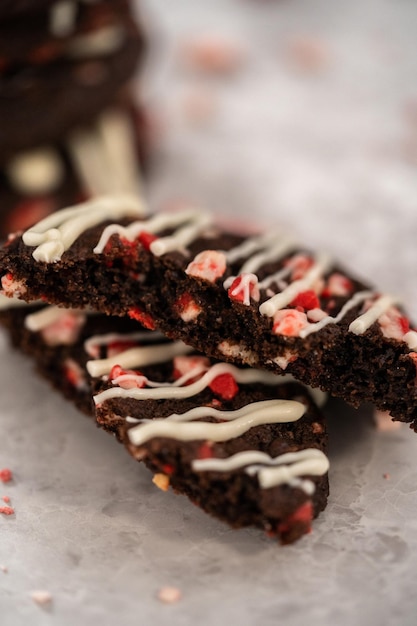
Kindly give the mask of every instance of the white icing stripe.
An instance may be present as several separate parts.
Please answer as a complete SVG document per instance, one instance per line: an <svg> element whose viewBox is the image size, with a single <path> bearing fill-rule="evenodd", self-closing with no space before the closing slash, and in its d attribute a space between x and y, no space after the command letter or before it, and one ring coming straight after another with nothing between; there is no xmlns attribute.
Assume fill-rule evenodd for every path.
<svg viewBox="0 0 417 626"><path fill-rule="evenodd" d="M107 359L103 359L88 361L86 365L88 373L95 378L109 373L114 365L119 365L123 368L139 367L168 361L172 359L176 356L185 355L194 349L179 341L177 342L164 344L155 346L132 348ZM94 399L96 403L101 401L96 399L106 394L109 397L119 397L124 395L116 393L119 392L147 391L143 389L139 390L125 390L117 387L114 389L110 389L96 395Z"/></svg>
<svg viewBox="0 0 417 626"><path fill-rule="evenodd" d="M31 314L26 317L24 322L25 328L32 332L39 332L55 322L68 315L69 310L61 308L57 306L47 306ZM85 315L85 311L73 309L70 311L72 315Z"/></svg>
<svg viewBox="0 0 417 626"><path fill-rule="evenodd" d="M96 348L104 346L108 346L113 343L117 342L126 343L124 342L148 343L152 343L163 338L162 334L156 331L150 332L149 330L144 332L120 333L109 333L101 335L95 335L87 339L84 343L84 348L89 356L94 357L96 353Z"/></svg>
<svg viewBox="0 0 417 626"><path fill-rule="evenodd" d="M141 187L141 178L137 162L137 154L133 139L134 135L134 130L130 119L126 114L116 110L112 110L100 116L98 120L98 130L100 142L99 149L102 154L106 155L107 161L104 172L108 177L112 172L112 187L111 192L119 192L137 194Z"/></svg>
<svg viewBox="0 0 417 626"><path fill-rule="evenodd" d="M227 251L223 251L227 259L228 263L233 263L241 258L249 256L249 255L275 243L278 243L283 239L275 233L267 233L269 234L252 237L242 242L242 243Z"/></svg>
<svg viewBox="0 0 417 626"><path fill-rule="evenodd" d="M88 129L72 133L68 139L68 144L71 154L79 175L89 193L94 196L99 195L120 193L137 194L140 188L140 176L135 149L132 137L134 133L127 115L114 109L100 115L95 125Z"/></svg>
<svg viewBox="0 0 417 626"><path fill-rule="evenodd" d="M70 39L66 45L66 53L68 57L75 59L83 59L100 56L105 56L113 53L121 47L125 39L125 30L120 24L112 24L95 31L76 36Z"/></svg>
<svg viewBox="0 0 417 626"><path fill-rule="evenodd" d="M290 275L293 270L294 269L288 266L283 268L271 275L264 278L257 286L261 289L265 289L274 282L278 283L281 279L282 280Z"/></svg>
<svg viewBox="0 0 417 626"><path fill-rule="evenodd" d="M288 400L275 400L271 401L258 402L247 405L237 411L219 411L210 407L199 407L181 415L182 420L187 419L191 420L210 416L224 420L227 415L229 421L217 423L202 422L182 423L174 420L175 415L165 419L157 420L138 425L128 431L130 441L135 445L140 445L155 437L167 437L182 441L199 440L208 440L216 442L226 441L239 436L258 425L288 422L292 422L301 418L306 408L301 403Z"/></svg>
<svg viewBox="0 0 417 626"><path fill-rule="evenodd" d="M85 230L98 224L105 220L127 217L141 217L146 211L144 205L139 199L126 195L117 195L98 198L76 206L70 207L54 213L38 223L23 234L22 238L25 245L36 247L33 253L34 260L46 262L57 262L63 254Z"/></svg>
<svg viewBox="0 0 417 626"><path fill-rule="evenodd" d="M362 291L357 293L348 301L344 305L335 317L327 316L318 322L310 324L301 330L299 334L300 338L304 338L312 333L317 332L329 324L335 324L342 320L349 310L350 310L374 295L373 291Z"/></svg>
<svg viewBox="0 0 417 626"><path fill-rule="evenodd" d="M325 454L318 450L314 449L299 451L306 454L289 453L288 457L293 454L292 458L287 461L290 464L279 467L262 468L258 473L258 479L262 488L268 488L286 483L291 484L294 478L307 475L318 476L324 475L329 470L329 461ZM288 455L282 455L281 460Z"/></svg>
<svg viewBox="0 0 417 626"><path fill-rule="evenodd" d="M51 34L56 37L65 37L71 34L74 28L77 11L77 4L75 0L62 0L56 2L51 6L49 16L49 29Z"/></svg>
<svg viewBox="0 0 417 626"><path fill-rule="evenodd" d="M138 400L149 399L181 399L191 397L198 394L212 382L216 377L226 373L231 374L236 381L241 384L262 383L264 384L275 385L279 384L279 378L272 374L253 369L241 369L226 363L217 363L210 368L206 374L197 381L185 387L179 387L175 384L163 383L151 383L156 387L151 389L136 389L110 388L94 396L94 403L99 404L108 399L115 398L133 398Z"/></svg>
<svg viewBox="0 0 417 626"><path fill-rule="evenodd" d="M219 458L197 459L192 461L192 468L196 471L206 471L229 472L245 467L248 474L257 475L261 488L268 488L283 484L291 484L295 478L305 475L322 476L329 470L329 461L325 454L318 449L312 448L283 454L277 457L271 457L265 453L257 451L244 451L227 458ZM311 488L309 480L306 485L300 484L301 488L305 487L310 492Z"/></svg>
<svg viewBox="0 0 417 626"><path fill-rule="evenodd" d="M98 254L102 253L110 237L115 234L122 236L130 241L134 241L138 237L141 232L147 232L155 234L168 228L175 228L184 224L187 225L181 228L172 236L161 238L153 242L150 247L153 254L159 256L169 251L178 249L187 245L193 241L211 222L210 216L203 212L195 210L187 210L176 213L170 214L159 214L140 222L135 222L126 227L123 227L117 224L110 225L104 229L99 241L93 252ZM190 222L189 226L186 222Z"/></svg>
<svg viewBox="0 0 417 626"><path fill-rule="evenodd" d="M383 295L378 298L367 311L352 322L349 327L349 331L357 335L363 334L374 322L393 305L397 303L396 299L389 295Z"/></svg>
<svg viewBox="0 0 417 626"><path fill-rule="evenodd" d="M283 239L280 237L271 243L264 251L254 255L245 262L239 270L239 274L244 273L254 273L267 263L274 261L283 257L294 247L294 242L291 238Z"/></svg>
<svg viewBox="0 0 417 626"><path fill-rule="evenodd" d="M322 254L318 258L316 262L310 270L305 274L304 278L295 281L282 291L263 303L259 309L260 313L269 317L273 317L277 311L285 307L300 293L310 288L325 272L331 264L330 258L326 255Z"/></svg>

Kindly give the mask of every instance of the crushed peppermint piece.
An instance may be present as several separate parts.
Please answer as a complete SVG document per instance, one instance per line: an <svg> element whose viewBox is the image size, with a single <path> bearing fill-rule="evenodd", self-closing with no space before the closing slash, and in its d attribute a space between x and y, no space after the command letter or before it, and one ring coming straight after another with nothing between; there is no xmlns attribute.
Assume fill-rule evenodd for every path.
<svg viewBox="0 0 417 626"><path fill-rule="evenodd" d="M128 316L132 319L134 319L141 323L144 327L150 330L155 330L155 323L151 315L144 311L138 307L132 307L128 312Z"/></svg>
<svg viewBox="0 0 417 626"><path fill-rule="evenodd" d="M274 317L273 329L273 333L285 336L290 336L294 337L299 336L300 331L307 325L307 317L305 313L294 309L282 309L277 311Z"/></svg>
<svg viewBox="0 0 417 626"><path fill-rule="evenodd" d="M209 385L209 387L215 394L220 396L223 400L230 400L234 398L239 391L239 388L233 376L228 373L224 373L214 378Z"/></svg>
<svg viewBox="0 0 417 626"><path fill-rule="evenodd" d="M202 310L202 309L189 293L183 293L177 300L174 304L174 307L177 311L182 320L187 323L194 320L198 317Z"/></svg>
<svg viewBox="0 0 417 626"><path fill-rule="evenodd" d="M4 573L8 573L8 567L4 565L1 565L0 563L0 571L2 571Z"/></svg>
<svg viewBox="0 0 417 626"><path fill-rule="evenodd" d="M0 509L0 514L8 516L16 514L13 508L9 506L1 506Z"/></svg>
<svg viewBox="0 0 417 626"><path fill-rule="evenodd" d="M243 61L243 52L241 46L235 41L216 35L207 34L186 42L183 48L182 54L187 65L195 69L208 74L212 74L227 75L236 72L240 67Z"/></svg>
<svg viewBox="0 0 417 626"><path fill-rule="evenodd" d="M49 605L52 601L52 597L51 593L45 590L35 590L30 593L30 595L33 601L40 606L45 606Z"/></svg>
<svg viewBox="0 0 417 626"><path fill-rule="evenodd" d="M391 477L389 473L385 473L384 472L383 477L385 480L389 480Z"/></svg>
<svg viewBox="0 0 417 626"><path fill-rule="evenodd" d="M0 470L0 480L5 483L11 481L13 477L10 469L5 468Z"/></svg>
<svg viewBox="0 0 417 626"><path fill-rule="evenodd" d="M226 258L224 253L214 250L204 250L198 254L185 270L188 275L203 279L213 283L225 273L226 267Z"/></svg>
<svg viewBox="0 0 417 626"><path fill-rule="evenodd" d="M309 310L314 310L320 308L320 303L316 293L312 290L308 290L298 294L295 298L291 303L291 306L297 307L301 307L302 309Z"/></svg>
<svg viewBox="0 0 417 626"><path fill-rule="evenodd" d="M3 496L2 498L3 502L5 502L7 504L11 503L10 502L10 497L6 495L7 496Z"/></svg>
<svg viewBox="0 0 417 626"><path fill-rule="evenodd" d="M158 592L158 599L162 602L168 604L172 604L177 602L181 599L182 595L181 591L177 587L169 586L163 586Z"/></svg>

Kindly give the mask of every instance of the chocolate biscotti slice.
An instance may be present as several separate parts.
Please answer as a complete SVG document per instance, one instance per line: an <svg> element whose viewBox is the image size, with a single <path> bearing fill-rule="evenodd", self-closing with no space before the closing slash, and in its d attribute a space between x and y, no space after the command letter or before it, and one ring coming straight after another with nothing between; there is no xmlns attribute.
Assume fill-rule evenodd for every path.
<svg viewBox="0 0 417 626"><path fill-rule="evenodd" d="M25 309L21 308L1 312L1 320L10 327L14 344L33 356L43 374L70 399L87 412L91 411L89 383L93 385L98 424L116 436L136 459L143 460L154 473L154 482L164 490L171 485L176 492L184 494L204 510L234 527L253 526L263 529L283 543L291 543L310 530L312 518L326 507L328 491L327 435L325 422L311 395L304 386L269 373L218 362L196 354L182 342L170 342L158 333L142 330L135 321L49 307Z"/></svg>
<svg viewBox="0 0 417 626"><path fill-rule="evenodd" d="M215 226L209 214L195 210L155 215L145 220L140 205L118 198L107 198L67 209L41 222L21 236L12 236L0 254L3 293L29 300L40 298L63 306L90 307L110 314L129 315L150 328L158 328L171 338L180 339L206 354L229 362L244 363L279 374L290 373L302 382L322 389L356 406L366 400L417 430L417 393L416 388L417 336L401 306L394 297L379 292L353 277L324 254L316 254L278 232L249 236L225 232Z"/></svg>

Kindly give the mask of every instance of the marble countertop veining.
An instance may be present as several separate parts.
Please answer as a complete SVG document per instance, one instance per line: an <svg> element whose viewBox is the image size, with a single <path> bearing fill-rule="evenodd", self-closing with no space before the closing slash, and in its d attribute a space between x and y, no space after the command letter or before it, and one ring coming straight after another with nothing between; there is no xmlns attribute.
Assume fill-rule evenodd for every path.
<svg viewBox="0 0 417 626"><path fill-rule="evenodd" d="M348 626L415 625L417 610L414 579L417 565L417 437L405 425L392 432L376 431L368 407L355 411L334 400L327 407L330 423L331 494L327 510L314 523L313 532L294 545L282 548L255 530L233 531L203 514L184 498L155 489L149 473L133 461L115 441L82 416L34 374L31 364L10 349L1 335L0 466L12 469L15 480L1 485L0 497L8 495L17 515L0 519L0 573L0 622L2 626L144 625L238 624ZM177 198L190 199L234 219L278 223L315 247L324 247L385 290L400 294L417 319L417 250L415 243L417 212L417 3L407 0L309 2L305 0L143 0L144 11L155 42L141 92L153 113L158 144L149 194L154 207ZM181 50L193 37L217 34L239 46L243 54L241 66L228 76L207 76L186 66ZM183 595L177 603L165 606L158 598L158 591L166 585L178 587ZM34 590L47 590L53 597L50 607L36 606L30 595ZM302 55L319 47L319 61L312 68Z"/></svg>

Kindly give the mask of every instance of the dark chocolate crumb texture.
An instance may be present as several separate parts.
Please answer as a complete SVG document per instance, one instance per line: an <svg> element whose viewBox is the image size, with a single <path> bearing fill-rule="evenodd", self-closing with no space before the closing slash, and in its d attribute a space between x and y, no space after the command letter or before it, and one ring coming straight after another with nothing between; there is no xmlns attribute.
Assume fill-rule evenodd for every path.
<svg viewBox="0 0 417 626"><path fill-rule="evenodd" d="M141 202L132 198L104 198L59 212L20 235L11 236L0 254L3 293L30 301L38 298L64 306L90 307L109 314L128 315L151 329L157 328L173 339L180 339L206 354L230 362L243 363L280 374L289 373L304 383L320 388L356 406L366 400L417 430L416 375L417 353L417 334L395 298L377 291L352 277L325 255L314 253L277 232L248 237L220 231L207 213L194 210L157 214L146 219Z"/></svg>
<svg viewBox="0 0 417 626"><path fill-rule="evenodd" d="M91 382L98 424L118 437L134 458L144 461L154 474L154 482L165 491L171 485L176 492L185 494L202 509L234 527L253 526L263 529L283 543L291 543L310 530L312 519L326 506L328 491L327 431L323 418L307 388L292 380L249 368L240 368L199 355L181 341L171 342L158 333L143 329L133 320L49 307L17 307L0 313L0 319L10 329L13 343L34 357L42 373L88 414L91 409ZM323 400L323 394L315 392L315 400Z"/></svg>

